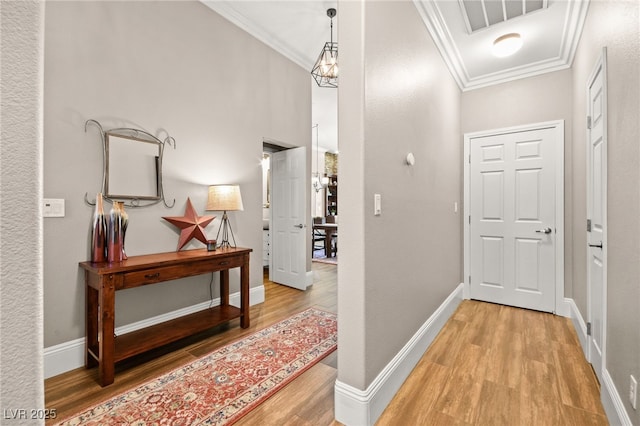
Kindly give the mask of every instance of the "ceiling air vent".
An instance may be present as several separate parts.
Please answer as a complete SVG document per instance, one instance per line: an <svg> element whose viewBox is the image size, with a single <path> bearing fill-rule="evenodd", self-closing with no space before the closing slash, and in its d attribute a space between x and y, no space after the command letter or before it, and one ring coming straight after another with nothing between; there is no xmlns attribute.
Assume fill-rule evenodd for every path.
<svg viewBox="0 0 640 426"><path fill-rule="evenodd" d="M470 33L535 11L547 8L548 4L548 0L458 0L464 17L468 32Z"/></svg>

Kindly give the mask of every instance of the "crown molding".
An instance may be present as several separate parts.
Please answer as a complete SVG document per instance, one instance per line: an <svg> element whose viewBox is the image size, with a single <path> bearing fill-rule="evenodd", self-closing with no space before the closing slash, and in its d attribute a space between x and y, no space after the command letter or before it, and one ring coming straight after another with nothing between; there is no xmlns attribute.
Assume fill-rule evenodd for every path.
<svg viewBox="0 0 640 426"><path fill-rule="evenodd" d="M509 82L520 79L533 77L551 72L560 71L571 67L564 59L558 57L529 64L523 66L517 67L467 80L464 88L461 88L463 92Z"/></svg>
<svg viewBox="0 0 640 426"><path fill-rule="evenodd" d="M586 19L589 6L589 0L576 0L568 3L568 11L565 20L562 43L560 51L562 52L561 55L568 67L572 65Z"/></svg>
<svg viewBox="0 0 640 426"><path fill-rule="evenodd" d="M441 12L434 0L412 0L418 11L452 76L461 90L467 91L529 77L570 68L572 64L586 17L590 0L577 0L568 3L563 30L559 56L534 63L508 69L498 72L470 78L463 60Z"/></svg>
<svg viewBox="0 0 640 426"><path fill-rule="evenodd" d="M441 13L433 1L427 0L413 0L415 6L433 40L436 45L452 76L461 90L464 90L468 77L463 61Z"/></svg>
<svg viewBox="0 0 640 426"><path fill-rule="evenodd" d="M230 22L281 54L301 67L310 71L314 64L304 55L292 48L287 44L246 18L246 17L232 6L233 1L213 0L200 0L200 2Z"/></svg>

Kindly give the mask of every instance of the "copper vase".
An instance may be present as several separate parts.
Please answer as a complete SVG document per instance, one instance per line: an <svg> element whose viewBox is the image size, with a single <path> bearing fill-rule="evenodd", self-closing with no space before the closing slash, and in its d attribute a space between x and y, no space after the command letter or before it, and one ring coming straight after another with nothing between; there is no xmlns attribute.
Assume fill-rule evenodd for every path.
<svg viewBox="0 0 640 426"><path fill-rule="evenodd" d="M98 193L96 197L96 206L93 217L91 243L91 262L104 262L107 258L106 248L107 234L107 224L103 208L103 197L101 193Z"/></svg>

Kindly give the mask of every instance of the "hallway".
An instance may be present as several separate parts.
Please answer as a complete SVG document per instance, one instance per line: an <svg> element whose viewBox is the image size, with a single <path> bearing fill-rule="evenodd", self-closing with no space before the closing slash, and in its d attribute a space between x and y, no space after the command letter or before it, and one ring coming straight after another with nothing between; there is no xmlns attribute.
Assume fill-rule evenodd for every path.
<svg viewBox="0 0 640 426"><path fill-rule="evenodd" d="M415 425L577 425L608 425L600 402L598 384L582 352L570 319L538 312L468 300L462 302L379 419L378 426ZM79 369L45 380L46 407L58 409L59 419L188 362L214 349L311 306L334 312L337 306L337 266L313 262L314 285L304 292L270 282L266 273L264 279L266 302L251 308L252 326L245 330L231 324L150 352L117 367L117 379L113 385L103 388L96 383L96 369ZM333 411L337 356L335 352L293 381L239 421L237 425L300 425L337 426Z"/></svg>
<svg viewBox="0 0 640 426"><path fill-rule="evenodd" d="M608 425L599 397L599 386L590 365L586 361L570 319L549 314L470 300L464 300L425 354L378 421L378 425L412 424L417 425L437 424L456 425L471 424L484 425Z"/></svg>

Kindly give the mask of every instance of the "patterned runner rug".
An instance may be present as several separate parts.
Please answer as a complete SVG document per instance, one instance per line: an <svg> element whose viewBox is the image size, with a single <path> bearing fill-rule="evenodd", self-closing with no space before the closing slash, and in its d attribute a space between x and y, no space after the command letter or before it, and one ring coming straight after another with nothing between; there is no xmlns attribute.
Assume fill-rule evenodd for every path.
<svg viewBox="0 0 640 426"><path fill-rule="evenodd" d="M153 424L214 425L232 424L337 348L337 323L335 314L311 308L223 347L185 366L170 372L86 410L59 424L66 425L149 425Z"/></svg>

